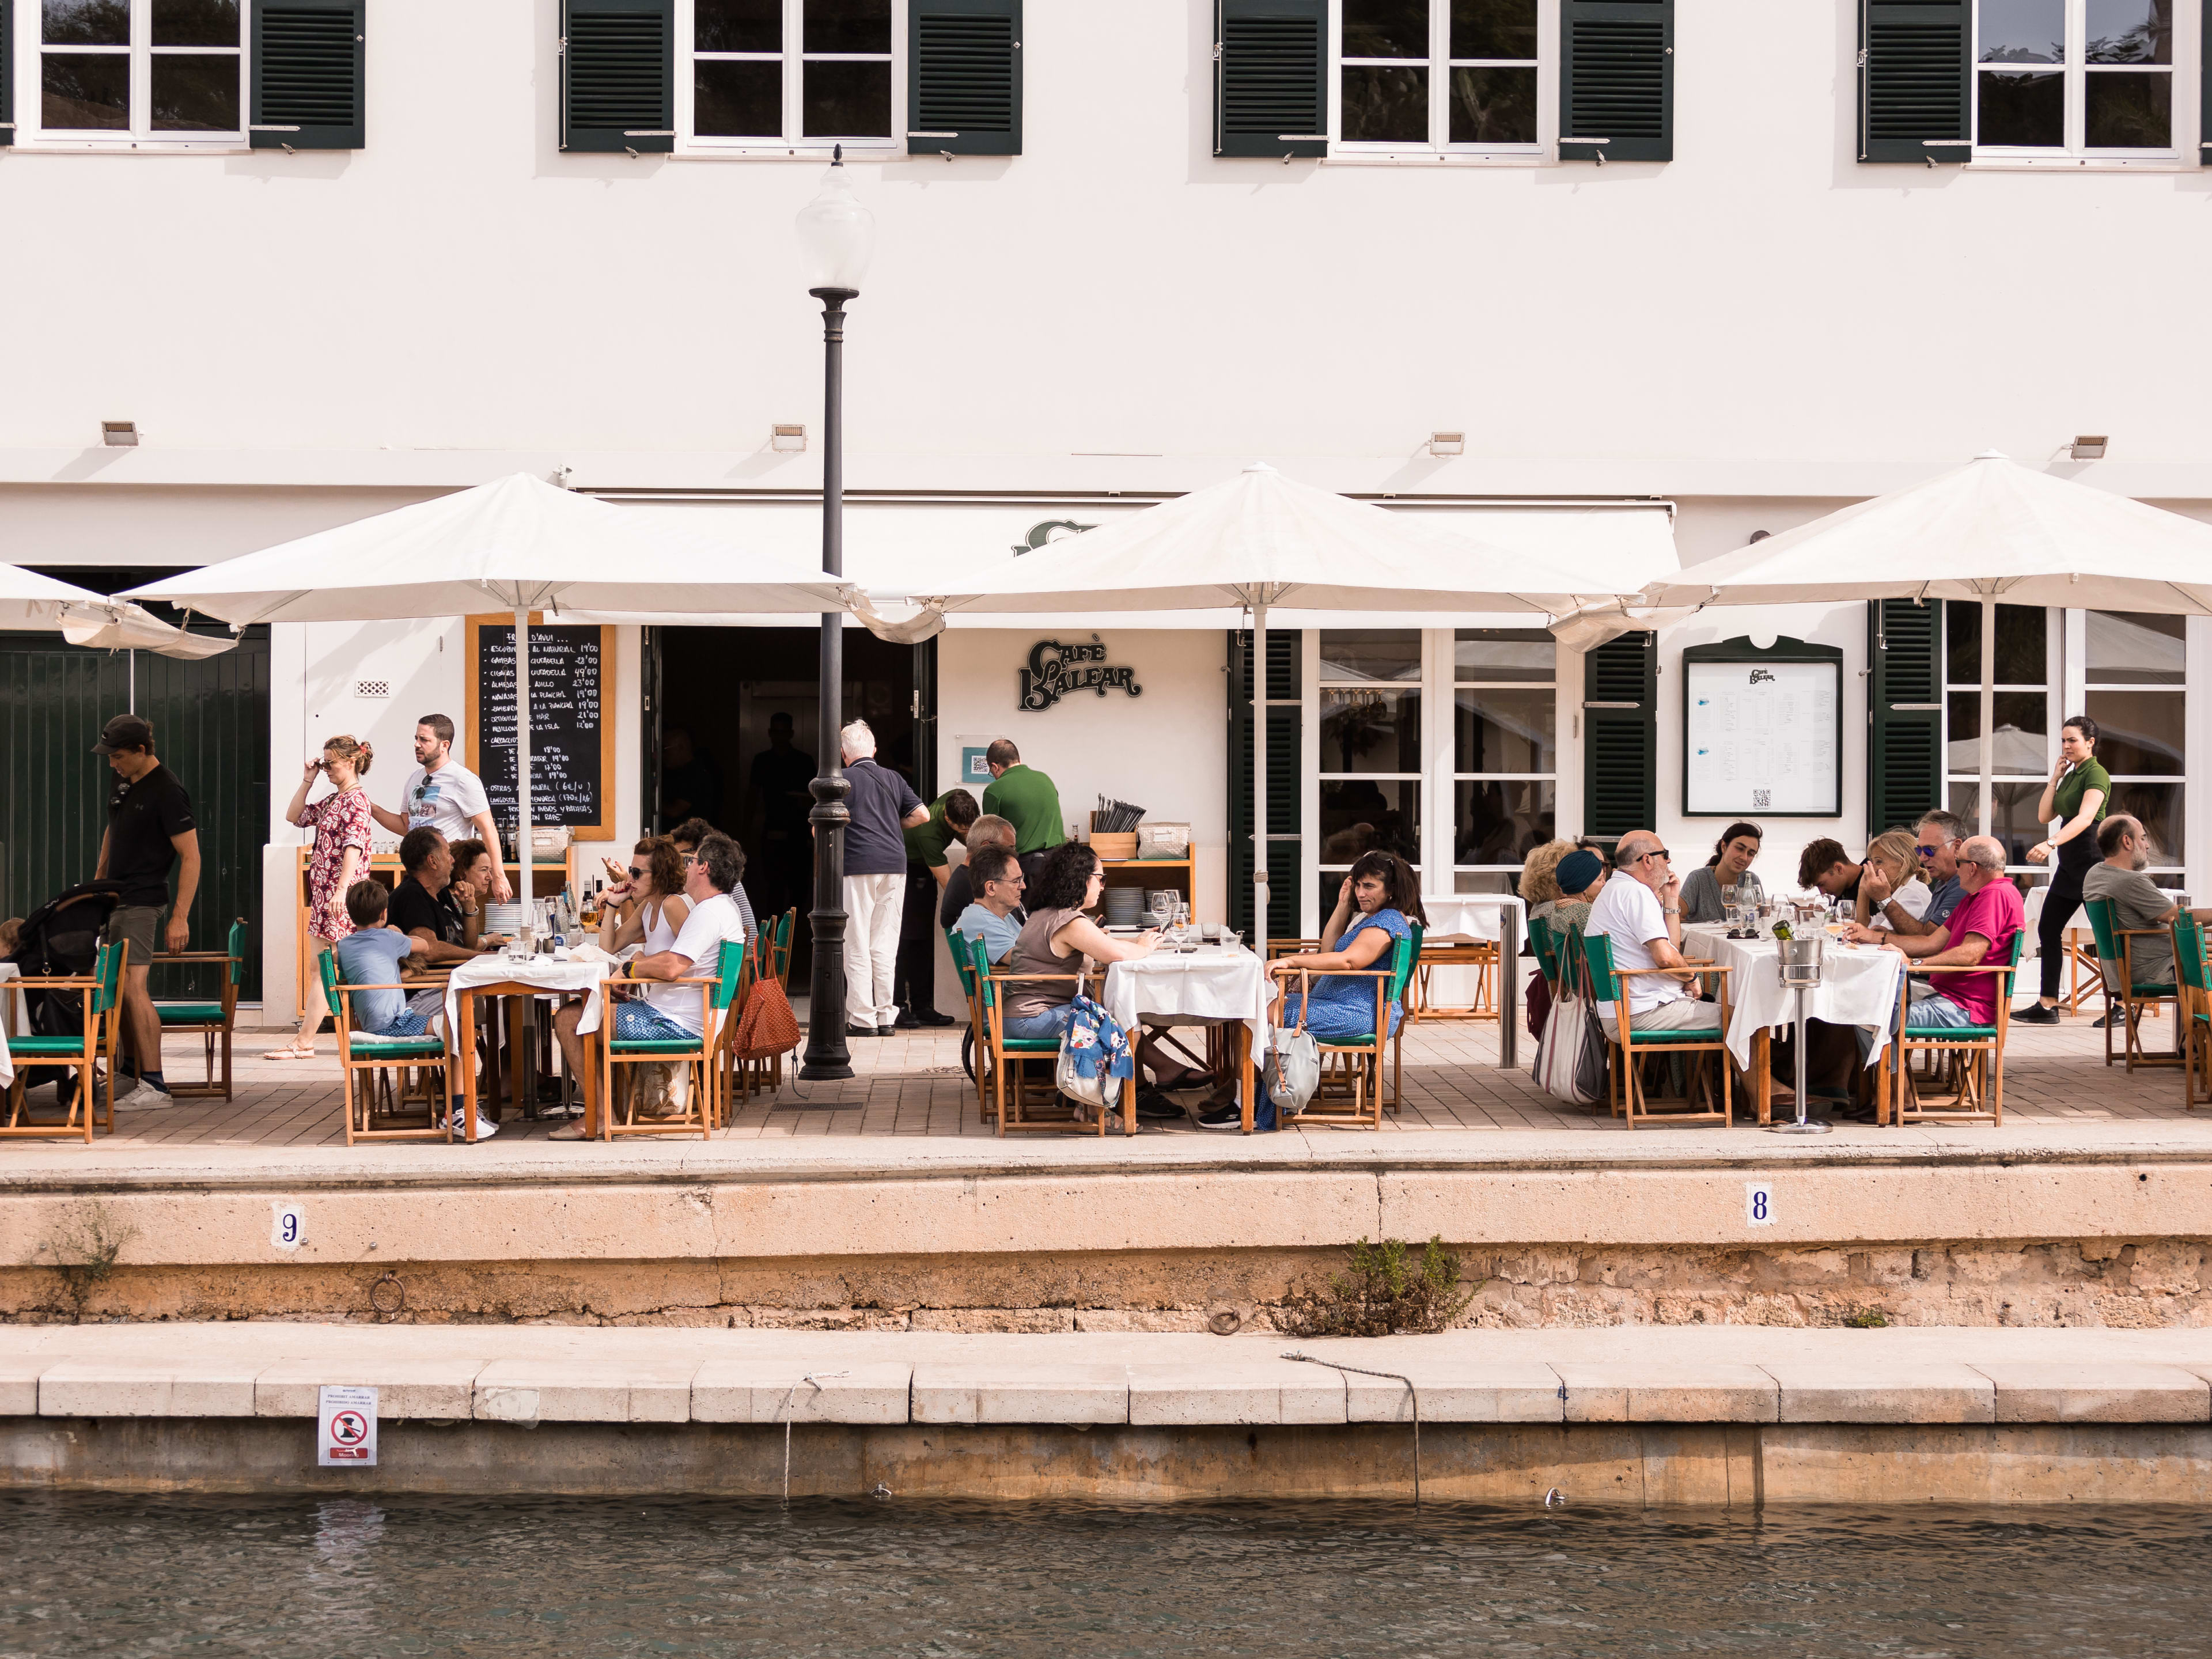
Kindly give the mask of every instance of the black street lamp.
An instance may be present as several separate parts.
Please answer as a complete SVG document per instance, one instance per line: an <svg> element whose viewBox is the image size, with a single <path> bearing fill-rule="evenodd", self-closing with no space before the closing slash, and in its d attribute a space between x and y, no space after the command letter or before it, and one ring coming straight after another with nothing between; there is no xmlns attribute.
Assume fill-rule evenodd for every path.
<svg viewBox="0 0 2212 1659"><path fill-rule="evenodd" d="M799 1076L806 1080L853 1077L847 1038L843 957L848 919L842 896L843 836L849 819L840 746L842 683L842 611L822 613L818 672L817 774L810 785L814 860L814 903L810 916L812 947L807 1039ZM823 304L825 350L824 447L823 465L823 566L827 575L842 578L842 363L845 305L856 297L873 250L873 216L853 195L842 167L841 145L820 191L796 218L810 293Z"/></svg>

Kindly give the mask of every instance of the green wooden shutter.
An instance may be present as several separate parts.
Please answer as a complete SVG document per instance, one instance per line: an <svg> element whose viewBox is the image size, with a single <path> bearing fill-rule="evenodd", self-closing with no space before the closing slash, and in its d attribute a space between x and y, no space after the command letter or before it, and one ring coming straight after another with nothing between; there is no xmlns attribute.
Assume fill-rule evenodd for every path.
<svg viewBox="0 0 2212 1659"><path fill-rule="evenodd" d="M2212 0L2204 0L2200 24L2201 60L2199 98L2200 115L2200 166L2212 166Z"/></svg>
<svg viewBox="0 0 2212 1659"><path fill-rule="evenodd" d="M1860 93L1859 161L1869 162L1963 162L1971 155L1972 33L1971 0L1860 0L1859 89Z"/></svg>
<svg viewBox="0 0 2212 1659"><path fill-rule="evenodd" d="M1296 838L1302 832L1302 710L1296 706L1268 708L1270 937L1297 938L1305 873L1302 847ZM1254 705L1252 700L1252 635L1249 630L1234 630L1228 635L1230 720L1229 765L1229 913L1232 927L1252 932L1253 830L1252 750ZM1269 629L1267 698L1294 701L1300 696L1301 632L1294 629Z"/></svg>
<svg viewBox="0 0 2212 1659"><path fill-rule="evenodd" d="M252 148L351 150L364 147L364 0L255 0L252 11L252 75L249 142Z"/></svg>
<svg viewBox="0 0 2212 1659"><path fill-rule="evenodd" d="M1622 635L1584 654L1584 835L1610 842L1633 830L1656 827L1656 635L1647 631Z"/></svg>
<svg viewBox="0 0 2212 1659"><path fill-rule="evenodd" d="M1215 70L1216 94L1214 154L1224 157L1318 157L1327 155L1327 0L1216 0Z"/></svg>
<svg viewBox="0 0 2212 1659"><path fill-rule="evenodd" d="M562 0L561 147L566 152L664 154L673 149L673 0Z"/></svg>
<svg viewBox="0 0 2212 1659"><path fill-rule="evenodd" d="M0 0L0 146L12 145L15 140L13 85L15 77L12 0Z"/></svg>
<svg viewBox="0 0 2212 1659"><path fill-rule="evenodd" d="M1889 600L1869 601L1869 834L1915 824L1923 812L1946 804L1942 677L1944 620L1942 601Z"/></svg>
<svg viewBox="0 0 2212 1659"><path fill-rule="evenodd" d="M1561 0L1560 160L1668 161L1672 159L1674 0Z"/></svg>
<svg viewBox="0 0 2212 1659"><path fill-rule="evenodd" d="M1022 83L1022 0L908 0L908 147L915 154L1014 155L1021 153Z"/></svg>

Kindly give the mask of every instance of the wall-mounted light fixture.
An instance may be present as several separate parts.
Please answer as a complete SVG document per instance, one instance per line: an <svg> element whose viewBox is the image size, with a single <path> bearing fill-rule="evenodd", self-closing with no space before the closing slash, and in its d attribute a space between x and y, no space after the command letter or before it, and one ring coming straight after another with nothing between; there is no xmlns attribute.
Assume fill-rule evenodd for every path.
<svg viewBox="0 0 2212 1659"><path fill-rule="evenodd" d="M140 435L134 421L113 421L103 420L100 424L103 447L137 447L140 442Z"/></svg>
<svg viewBox="0 0 2212 1659"><path fill-rule="evenodd" d="M803 423L778 423L772 426L771 449L775 452L792 453L804 452L807 448L806 428Z"/></svg>
<svg viewBox="0 0 2212 1659"><path fill-rule="evenodd" d="M1463 453L1465 449L1464 432L1455 431L1437 431L1431 434L1426 446L1430 454L1434 457L1456 456Z"/></svg>
<svg viewBox="0 0 2212 1659"><path fill-rule="evenodd" d="M2076 460L2095 460L2106 458L2108 443L2108 436L2101 434L2091 435L2078 435L2073 440L2069 451L2070 459Z"/></svg>

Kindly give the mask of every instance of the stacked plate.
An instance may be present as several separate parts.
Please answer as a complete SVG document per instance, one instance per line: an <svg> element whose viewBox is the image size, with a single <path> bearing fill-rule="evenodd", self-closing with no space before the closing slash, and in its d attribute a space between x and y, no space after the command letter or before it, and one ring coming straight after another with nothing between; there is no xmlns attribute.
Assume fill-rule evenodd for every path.
<svg viewBox="0 0 2212 1659"><path fill-rule="evenodd" d="M1138 923L1143 910L1144 894L1139 888L1117 886L1106 888L1103 891L1106 921L1112 926L1133 926Z"/></svg>

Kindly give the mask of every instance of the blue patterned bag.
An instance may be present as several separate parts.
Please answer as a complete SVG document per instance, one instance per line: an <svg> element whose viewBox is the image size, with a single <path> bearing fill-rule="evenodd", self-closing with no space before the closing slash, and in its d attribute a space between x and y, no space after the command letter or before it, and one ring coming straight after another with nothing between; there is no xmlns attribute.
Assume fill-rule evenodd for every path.
<svg viewBox="0 0 2212 1659"><path fill-rule="evenodd" d="M1134 1054L1126 1032L1100 1004L1079 993L1073 1000L1072 1019L1062 1040L1055 1066L1055 1086L1069 1101L1102 1115L1119 1110L1121 1082L1134 1076Z"/></svg>

